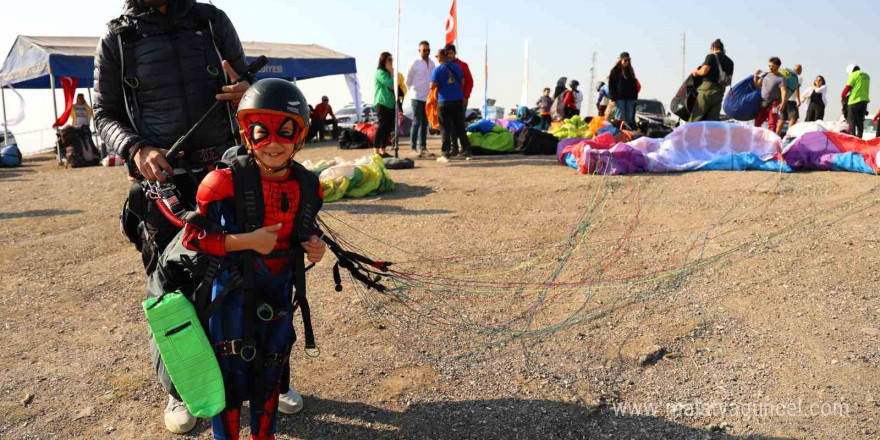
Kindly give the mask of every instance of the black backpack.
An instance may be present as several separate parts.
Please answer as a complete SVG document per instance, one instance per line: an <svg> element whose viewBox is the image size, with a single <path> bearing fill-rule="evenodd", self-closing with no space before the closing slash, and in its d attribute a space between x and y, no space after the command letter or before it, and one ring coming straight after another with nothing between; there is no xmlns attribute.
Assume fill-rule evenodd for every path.
<svg viewBox="0 0 880 440"><path fill-rule="evenodd" d="M339 140L339 149L361 149L370 147L369 138L363 133L357 130L348 128L342 130Z"/></svg>
<svg viewBox="0 0 880 440"><path fill-rule="evenodd" d="M528 155L555 155L557 152L558 139L551 134L532 128L525 127L517 134L515 142L515 148L517 152Z"/></svg>
<svg viewBox="0 0 880 440"><path fill-rule="evenodd" d="M672 113L684 120L688 120L695 106L697 97L697 89L702 81L701 78L696 78L690 74L681 86L672 100L670 106Z"/></svg>

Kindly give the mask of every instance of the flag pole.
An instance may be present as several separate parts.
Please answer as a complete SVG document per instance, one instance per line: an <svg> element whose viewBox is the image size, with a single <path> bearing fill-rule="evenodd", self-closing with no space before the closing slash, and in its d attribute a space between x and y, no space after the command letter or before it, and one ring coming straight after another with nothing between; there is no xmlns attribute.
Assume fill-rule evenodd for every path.
<svg viewBox="0 0 880 440"><path fill-rule="evenodd" d="M488 119L488 21L486 17L485 22L485 33L484 66L484 108L483 113L484 119Z"/></svg>
<svg viewBox="0 0 880 440"><path fill-rule="evenodd" d="M399 141L399 127L398 104L402 105L399 100L398 95L399 83L398 79L399 71L399 58L400 36L400 24L402 5L402 0L398 0L396 26L396 34L394 60L395 65L394 68L393 82L394 110L394 130L393 143L394 157L398 159Z"/></svg>

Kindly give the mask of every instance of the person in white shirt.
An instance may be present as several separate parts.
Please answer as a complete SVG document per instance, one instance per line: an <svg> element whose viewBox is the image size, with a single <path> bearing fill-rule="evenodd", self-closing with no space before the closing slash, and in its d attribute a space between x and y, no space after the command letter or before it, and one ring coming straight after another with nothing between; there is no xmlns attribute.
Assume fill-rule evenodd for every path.
<svg viewBox="0 0 880 440"><path fill-rule="evenodd" d="M405 86L414 93L412 98L413 120L411 135L411 148L413 152L419 152L420 157L429 156L426 143L427 139L428 123L425 107L430 90L430 82L431 76L436 66L430 58L430 44L426 41L420 41L419 46L419 57L414 60L408 70L405 80Z"/></svg>
<svg viewBox="0 0 880 440"><path fill-rule="evenodd" d="M817 76L812 86L805 91L801 97L802 102L809 100L805 121L806 122L820 121L824 119L825 109L827 102L827 89L824 77L822 76Z"/></svg>
<svg viewBox="0 0 880 440"><path fill-rule="evenodd" d="M583 97L583 93L579 90L578 90L574 92L575 94L575 102L578 116L581 112L581 106L584 98Z"/></svg>

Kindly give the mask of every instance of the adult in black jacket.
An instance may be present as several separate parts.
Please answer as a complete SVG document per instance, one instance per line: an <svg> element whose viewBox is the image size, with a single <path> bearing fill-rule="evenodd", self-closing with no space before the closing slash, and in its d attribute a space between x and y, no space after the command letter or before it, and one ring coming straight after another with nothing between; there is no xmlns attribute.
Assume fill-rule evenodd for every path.
<svg viewBox="0 0 880 440"><path fill-rule="evenodd" d="M631 124L634 124L634 108L635 100L638 99L639 85L632 66L630 56L628 52L622 52L618 61L612 69L609 75L608 87L610 100L614 102L616 110L614 118L619 119Z"/></svg>
<svg viewBox="0 0 880 440"><path fill-rule="evenodd" d="M204 124L190 139L185 157L167 162L163 154L218 100L225 100L236 106L248 86L248 82L227 86L247 71L247 61L235 28L225 13L213 6L190 0L125 0L121 16L111 21L96 50L95 63L95 122L99 133L111 152L127 159L130 172L140 180L133 185L128 202L129 210L139 213L141 222L137 242L148 274L152 273L161 253L179 230L164 218L154 203L143 196L143 181L164 181L171 176L185 205L194 206L198 184L207 172L206 167L219 159L224 151L237 143L238 129L234 122L234 110L228 105L213 113ZM188 432L196 422L179 400L155 348L151 343L154 365L160 380L170 395L165 417L166 428L176 433ZM293 390L282 398L281 411L291 413L290 399L300 399L295 405L302 406L300 396Z"/></svg>

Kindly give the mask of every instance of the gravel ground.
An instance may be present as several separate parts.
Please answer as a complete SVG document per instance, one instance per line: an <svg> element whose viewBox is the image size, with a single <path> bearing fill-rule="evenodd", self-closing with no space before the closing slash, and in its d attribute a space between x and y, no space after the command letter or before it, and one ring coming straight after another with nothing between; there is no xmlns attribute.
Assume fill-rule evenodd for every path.
<svg viewBox="0 0 880 440"><path fill-rule="evenodd" d="M575 225L587 226L557 281L588 280L583 289L560 289L538 303L538 292L512 289L478 297L461 292L442 299L428 291L414 292L413 298L436 314L400 314L403 305L346 283L343 293L333 292L330 256L309 273L313 318L322 356L311 360L298 351L293 356L293 385L305 396L305 411L280 418L278 439L408 438L427 439L694 439L753 438L866 439L880 437L880 237L877 233L880 205L877 176L843 173L700 172L674 175L582 176L546 157L504 156L443 164L419 160L414 170L390 171L397 185L391 194L326 204L324 220L352 242L416 272L465 279L541 282L555 271ZM122 168L59 169L48 155L29 157L22 168L0 170L0 283L8 294L0 297L0 362L0 439L176 438L164 431L161 418L166 398L150 371L146 325L140 308L144 279L138 255L118 232L117 216L128 189ZM541 305L526 329L510 338L461 325L462 319L496 329L534 304ZM300 159L361 156L365 151L342 151L329 144L310 145ZM209 422L203 421L185 438L211 439ZM458 314L458 321L429 319ZM633 411L618 415L623 404Z"/></svg>

